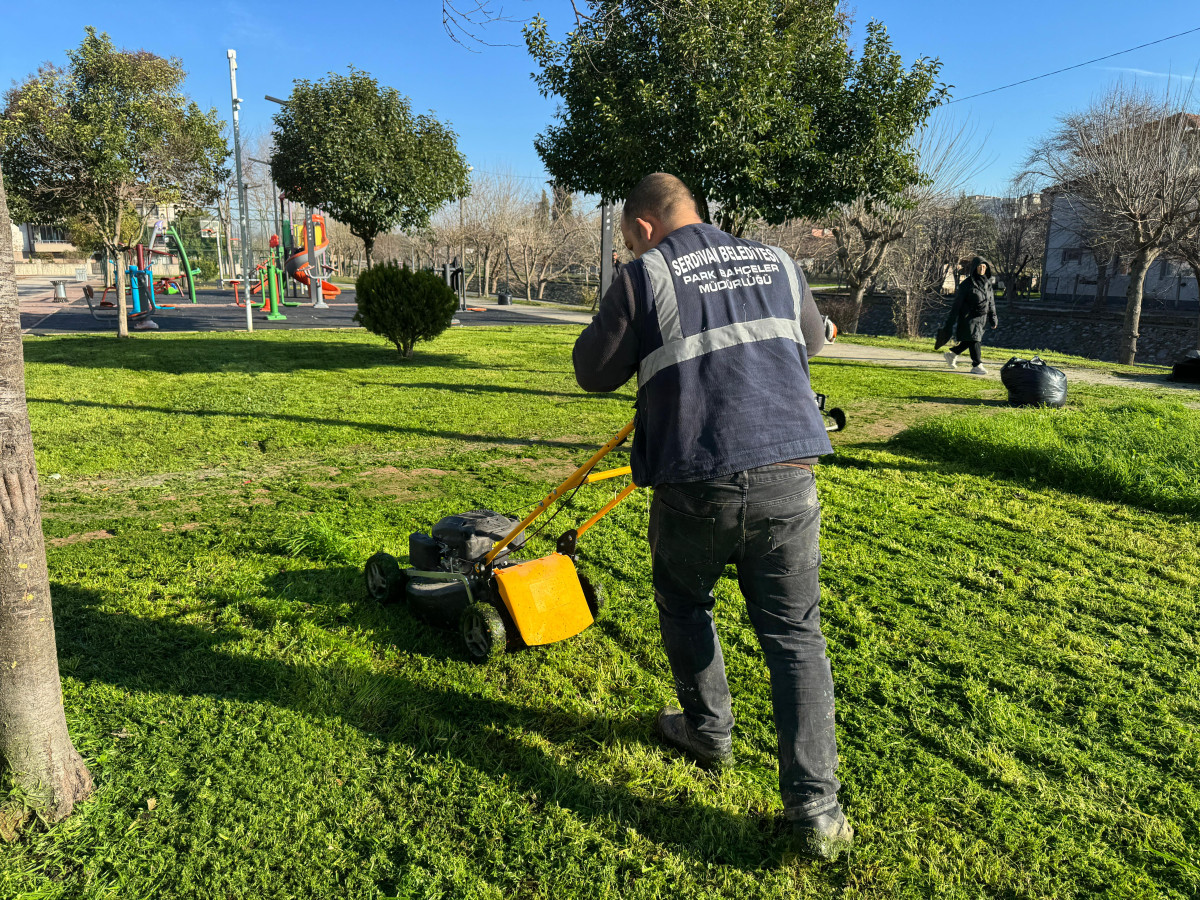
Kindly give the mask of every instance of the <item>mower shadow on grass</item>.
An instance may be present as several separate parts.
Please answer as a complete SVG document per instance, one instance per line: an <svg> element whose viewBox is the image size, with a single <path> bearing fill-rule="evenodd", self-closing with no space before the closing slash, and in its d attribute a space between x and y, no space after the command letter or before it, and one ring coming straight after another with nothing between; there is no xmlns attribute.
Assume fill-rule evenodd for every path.
<svg viewBox="0 0 1200 900"><path fill-rule="evenodd" d="M409 434L432 438L476 444L522 447L533 446L541 447L546 446L575 451L595 450L595 443L563 441L552 439L527 439L475 434L377 422L359 422L299 415L253 411L242 412L207 409L186 409L128 404L110 404L97 401L30 398L28 402L34 404L118 410L124 413L134 412L201 417L226 417L235 419L280 421L298 424L337 428L354 428L372 432Z"/></svg>
<svg viewBox="0 0 1200 900"><path fill-rule="evenodd" d="M653 744L648 722L618 721L554 707L549 699L540 706L524 706L447 686L434 687L397 672L354 667L339 659L327 665L311 665L255 656L236 646L247 638L245 626L210 628L165 619L151 620L101 610L105 600L99 593L58 582L53 587L60 655L73 660L71 677L86 683L100 682L131 691L167 692L182 697L208 697L230 702L263 702L321 720L335 718L381 741L407 746L433 771L444 765L447 755L488 780L506 780L520 797L534 806L556 804L605 830L615 822L698 862L724 864L751 871L778 864L777 819L758 815L737 815L697 804L647 797L645 772L639 775L640 791L620 783L582 777L577 763L635 741ZM392 633L406 650L425 635L399 627ZM82 745L83 753L99 758L104 747ZM664 776L663 791L676 791ZM541 750L540 743L552 745L553 753ZM403 854L399 844L388 853Z"/></svg>

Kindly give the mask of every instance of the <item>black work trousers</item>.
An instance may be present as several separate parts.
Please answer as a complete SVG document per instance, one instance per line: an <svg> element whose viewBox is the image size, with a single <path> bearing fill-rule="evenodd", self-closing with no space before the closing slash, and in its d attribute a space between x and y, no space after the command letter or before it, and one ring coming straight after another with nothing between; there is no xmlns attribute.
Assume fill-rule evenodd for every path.
<svg viewBox="0 0 1200 900"><path fill-rule="evenodd" d="M739 584L769 670L778 746L780 785L786 816L794 821L814 817L836 807L838 791L833 682L819 621L820 508L812 471L792 465L774 464L708 481L659 486L654 492L649 530L654 586L661 631L681 707L700 738L716 751L730 748L734 720L721 647L713 622L713 587L729 562L737 566Z"/></svg>
<svg viewBox="0 0 1200 900"><path fill-rule="evenodd" d="M973 367L982 365L981 341L963 341L951 349L951 352L957 355L961 355L965 351L969 351Z"/></svg>

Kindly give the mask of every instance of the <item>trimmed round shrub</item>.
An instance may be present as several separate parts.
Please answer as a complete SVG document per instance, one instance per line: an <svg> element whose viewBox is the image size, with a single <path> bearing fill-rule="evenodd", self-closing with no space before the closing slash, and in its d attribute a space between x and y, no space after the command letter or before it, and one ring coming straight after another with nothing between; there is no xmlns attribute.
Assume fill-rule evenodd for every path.
<svg viewBox="0 0 1200 900"><path fill-rule="evenodd" d="M392 262L375 266L359 275L356 281L357 312L354 318L369 331L393 343L404 358L412 357L415 343L420 340L432 340L450 326L458 304L458 296L440 277L430 272L410 270L407 265L402 268Z"/></svg>

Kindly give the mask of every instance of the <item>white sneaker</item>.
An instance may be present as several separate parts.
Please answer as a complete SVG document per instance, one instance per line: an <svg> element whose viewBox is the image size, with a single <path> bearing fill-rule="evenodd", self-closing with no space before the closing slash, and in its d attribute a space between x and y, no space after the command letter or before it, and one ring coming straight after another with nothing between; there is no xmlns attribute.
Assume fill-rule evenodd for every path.
<svg viewBox="0 0 1200 900"><path fill-rule="evenodd" d="M974 365L970 371L970 374L979 375L987 375L988 373L987 369L981 365Z"/></svg>
<svg viewBox="0 0 1200 900"><path fill-rule="evenodd" d="M158 330L159 326L152 319L143 319L134 323L133 328L136 330Z"/></svg>
<svg viewBox="0 0 1200 900"><path fill-rule="evenodd" d="M957 368L957 363L958 355L949 350L946 350L943 355L947 363L950 368Z"/></svg>

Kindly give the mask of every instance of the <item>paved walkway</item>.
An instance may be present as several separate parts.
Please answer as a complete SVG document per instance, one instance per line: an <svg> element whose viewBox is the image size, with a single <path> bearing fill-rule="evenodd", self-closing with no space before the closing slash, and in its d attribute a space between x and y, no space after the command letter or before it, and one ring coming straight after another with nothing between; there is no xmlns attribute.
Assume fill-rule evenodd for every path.
<svg viewBox="0 0 1200 900"><path fill-rule="evenodd" d="M23 278L18 284L22 333L41 335L116 331L115 318L98 320L92 316L83 298L81 284L68 284L68 303L54 303L49 280ZM196 305L181 301L178 296L168 298L174 307L154 316L159 332L236 331L246 329L246 308L235 305L232 291L200 290ZM493 298L481 303L477 298L468 298L468 304L484 310L460 312L455 321L464 326L500 325L587 324L592 314L544 306L498 306ZM352 320L356 310L353 288L344 288L342 293L324 309L313 309L305 298L300 305L284 308L285 321L268 321L262 311L253 312L254 329L258 330L360 327ZM98 297L103 288L93 281Z"/></svg>
<svg viewBox="0 0 1200 900"><path fill-rule="evenodd" d="M818 358L854 361L884 366L950 372L941 352L926 352L848 343L836 343L826 346ZM1198 392L1198 386L1171 382L1161 367L1131 365L1120 371L1113 372L1090 368L1059 366L1068 376L1068 381L1138 388L1151 388ZM985 376L970 375L970 361L960 361L958 368L952 373L963 377L999 381L1000 367L1018 351L985 347L984 365L990 372ZM1003 358L986 356L989 350L993 353L1004 353Z"/></svg>

